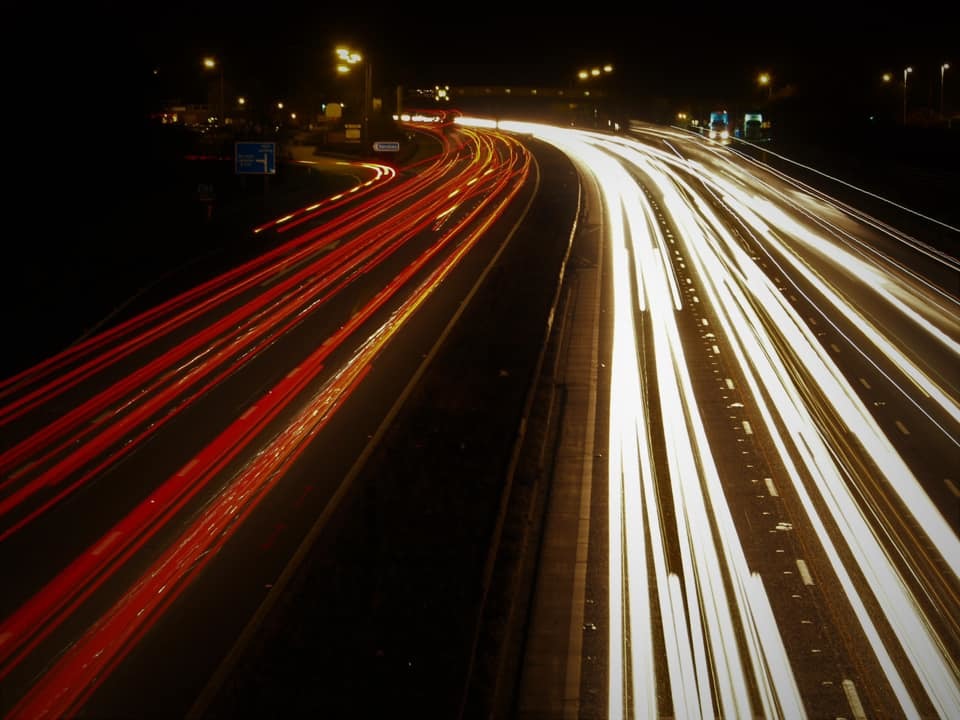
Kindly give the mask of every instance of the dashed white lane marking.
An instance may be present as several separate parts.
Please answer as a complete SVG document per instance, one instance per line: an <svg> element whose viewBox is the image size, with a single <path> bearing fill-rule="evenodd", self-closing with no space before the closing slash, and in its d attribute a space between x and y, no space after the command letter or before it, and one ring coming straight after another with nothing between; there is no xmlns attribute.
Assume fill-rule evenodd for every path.
<svg viewBox="0 0 960 720"><path fill-rule="evenodd" d="M772 479L773 478L766 477L765 476L764 481L767 487L769 495L773 497L780 496Z"/></svg>
<svg viewBox="0 0 960 720"><path fill-rule="evenodd" d="M901 421L897 420L895 423L898 429L905 435L910 435L910 431L908 429Z"/></svg>
<svg viewBox="0 0 960 720"><path fill-rule="evenodd" d="M745 434L749 435L753 434L751 425L749 421L743 420L742 424Z"/></svg>
<svg viewBox="0 0 960 720"><path fill-rule="evenodd" d="M849 703L854 720L866 720L867 716L861 702L853 681L847 679L843 679L842 686L845 694Z"/></svg>
<svg viewBox="0 0 960 720"><path fill-rule="evenodd" d="M797 559L796 564L800 573L803 583L809 586L814 585L814 581L806 563L803 559Z"/></svg>
<svg viewBox="0 0 960 720"><path fill-rule="evenodd" d="M949 478L944 478L944 481L952 494L956 497L960 498L960 490L954 482Z"/></svg>
<svg viewBox="0 0 960 720"><path fill-rule="evenodd" d="M871 386L866 379L861 377L862 378L859 378L860 383L867 389L871 389Z"/></svg>
<svg viewBox="0 0 960 720"><path fill-rule="evenodd" d="M734 383L732 379L726 377L725 382L726 384L728 389L734 389Z"/></svg>

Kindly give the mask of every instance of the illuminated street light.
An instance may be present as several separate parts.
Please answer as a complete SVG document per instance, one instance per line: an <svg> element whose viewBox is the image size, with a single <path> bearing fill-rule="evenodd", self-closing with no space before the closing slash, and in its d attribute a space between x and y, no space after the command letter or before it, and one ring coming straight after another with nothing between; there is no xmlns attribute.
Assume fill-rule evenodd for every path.
<svg viewBox="0 0 960 720"><path fill-rule="evenodd" d="M240 106L244 106L246 104L246 100L244 96L239 96L237 101Z"/></svg>
<svg viewBox="0 0 960 720"><path fill-rule="evenodd" d="M601 67L594 67L590 69L582 69L578 71L577 76L580 80L586 80L592 77L598 77L603 74L609 74L613 72L614 68L612 64L607 63Z"/></svg>
<svg viewBox="0 0 960 720"><path fill-rule="evenodd" d="M593 66L588 69L580 69L577 73L577 78L581 81L591 81L602 76L611 75L614 71L614 66L610 63L603 63L605 64ZM591 102L594 127L597 127L599 122L599 109L598 101ZM584 89L582 92L582 97L587 98L591 97L591 91ZM576 105L571 105L572 110L576 108ZM603 94L601 91L600 95L602 98ZM571 89L574 89L572 82ZM599 82L608 82L600 80Z"/></svg>
<svg viewBox="0 0 960 720"><path fill-rule="evenodd" d="M340 46L334 50L339 62L336 67L338 74L348 74L351 70L351 66L362 63L364 71L362 78L362 102L361 143L365 153L368 142L369 130L369 111L371 103L372 83L372 63L369 58L365 60L363 55L349 48Z"/></svg>
<svg viewBox="0 0 960 720"><path fill-rule="evenodd" d="M766 72L759 73L757 80L760 86L766 86L768 91L768 100L770 100L772 96L772 79L770 74Z"/></svg>
<svg viewBox="0 0 960 720"><path fill-rule="evenodd" d="M280 102L277 102L277 108L281 110L284 108L284 104L281 100Z"/></svg>
<svg viewBox="0 0 960 720"><path fill-rule="evenodd" d="M892 81L892 73L886 72L882 74L882 80L884 83L888 83Z"/></svg>
<svg viewBox="0 0 960 720"><path fill-rule="evenodd" d="M913 72L913 68L909 66L903 70L904 83L903 86L903 123L906 127L907 117L907 79L909 74Z"/></svg>
<svg viewBox="0 0 960 720"><path fill-rule="evenodd" d="M203 62L204 68L210 70L217 69L219 76L219 99L218 124L225 125L224 88L224 81L222 65L218 64L215 58L211 57L204 57Z"/></svg>
<svg viewBox="0 0 960 720"><path fill-rule="evenodd" d="M941 74L940 101L940 113L942 117L944 114L944 79L945 71L950 68L949 63L943 63L940 68Z"/></svg>

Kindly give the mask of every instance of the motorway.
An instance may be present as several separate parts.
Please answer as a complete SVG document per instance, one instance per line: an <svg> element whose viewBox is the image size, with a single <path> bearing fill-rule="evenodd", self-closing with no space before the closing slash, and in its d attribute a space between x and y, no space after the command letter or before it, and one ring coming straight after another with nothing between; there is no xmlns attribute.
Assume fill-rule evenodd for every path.
<svg viewBox="0 0 960 720"><path fill-rule="evenodd" d="M504 134L460 128L433 132L443 151L418 166L401 169L385 164L359 163L355 171L366 178L351 189L253 229L269 251L0 383L0 553L0 711L7 718L183 716L279 577L306 534L331 516L384 422L503 246L503 223L516 223L517 198L531 171L531 156L519 141Z"/></svg>
<svg viewBox="0 0 960 720"><path fill-rule="evenodd" d="M588 302L583 321L601 328L581 350L579 373L559 370L562 382L593 376L599 397L553 418L563 436L594 450L592 462L564 457L564 441L558 443L550 503L528 637L512 712L516 718L684 717L956 717L960 712L960 480L960 316L958 259L756 162L731 148L682 131L636 123L623 135L500 121L499 126L554 145L573 160L583 181L589 241L601 265L599 301L572 293L572 303Z"/></svg>
<svg viewBox="0 0 960 720"><path fill-rule="evenodd" d="M482 717L493 704L517 718L956 717L960 712L960 265L955 257L740 154L680 130L639 124L617 134L531 124L464 120L438 134L443 153L407 171L369 162L357 188L257 228L272 251L0 383L0 712L9 717L170 717L305 716ZM250 640L263 613L289 604L265 638ZM496 635L505 605L521 640ZM525 405L535 367L542 369L535 402ZM511 567L527 552L533 582ZM531 538L513 545L511 529L519 525ZM303 562L291 580L291 557Z"/></svg>

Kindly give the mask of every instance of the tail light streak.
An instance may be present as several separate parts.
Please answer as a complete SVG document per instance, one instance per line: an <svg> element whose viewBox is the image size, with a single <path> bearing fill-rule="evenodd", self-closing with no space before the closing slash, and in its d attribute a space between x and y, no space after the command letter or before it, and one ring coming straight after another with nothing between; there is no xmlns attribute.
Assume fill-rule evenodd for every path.
<svg viewBox="0 0 960 720"><path fill-rule="evenodd" d="M87 633L67 650L19 703L11 717L49 717L76 710L195 576L212 558L295 460L369 371L377 354L452 271L511 202L529 171L530 159L519 143L507 137L492 138L471 133L477 143L483 143L492 154L473 163L481 169L499 153L508 153L509 161L499 163L494 183L471 185L472 208L462 211L438 241L430 245L302 363L223 431L215 440L37 594L0 625L0 677L6 674L88 598L116 568L126 561L233 458L244 452L253 458L235 475L176 541L161 553L142 577ZM394 298L401 300L384 324L369 333L352 357L321 388L305 398L304 393L320 372L326 359ZM274 438L259 439L267 423L291 405L299 405L293 418ZM435 208L407 217L414 233L436 212ZM398 294L425 270L425 279L404 298ZM439 190L430 203L444 203L446 190ZM255 452L250 447L259 441L265 443Z"/></svg>

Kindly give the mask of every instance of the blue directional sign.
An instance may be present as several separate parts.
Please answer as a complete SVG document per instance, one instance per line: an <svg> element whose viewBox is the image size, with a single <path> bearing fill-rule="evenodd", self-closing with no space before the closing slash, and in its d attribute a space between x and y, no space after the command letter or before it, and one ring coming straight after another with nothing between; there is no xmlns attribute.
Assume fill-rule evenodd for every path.
<svg viewBox="0 0 960 720"><path fill-rule="evenodd" d="M276 174L276 142L261 142L251 141L249 142L235 142L235 173L240 174Z"/></svg>

